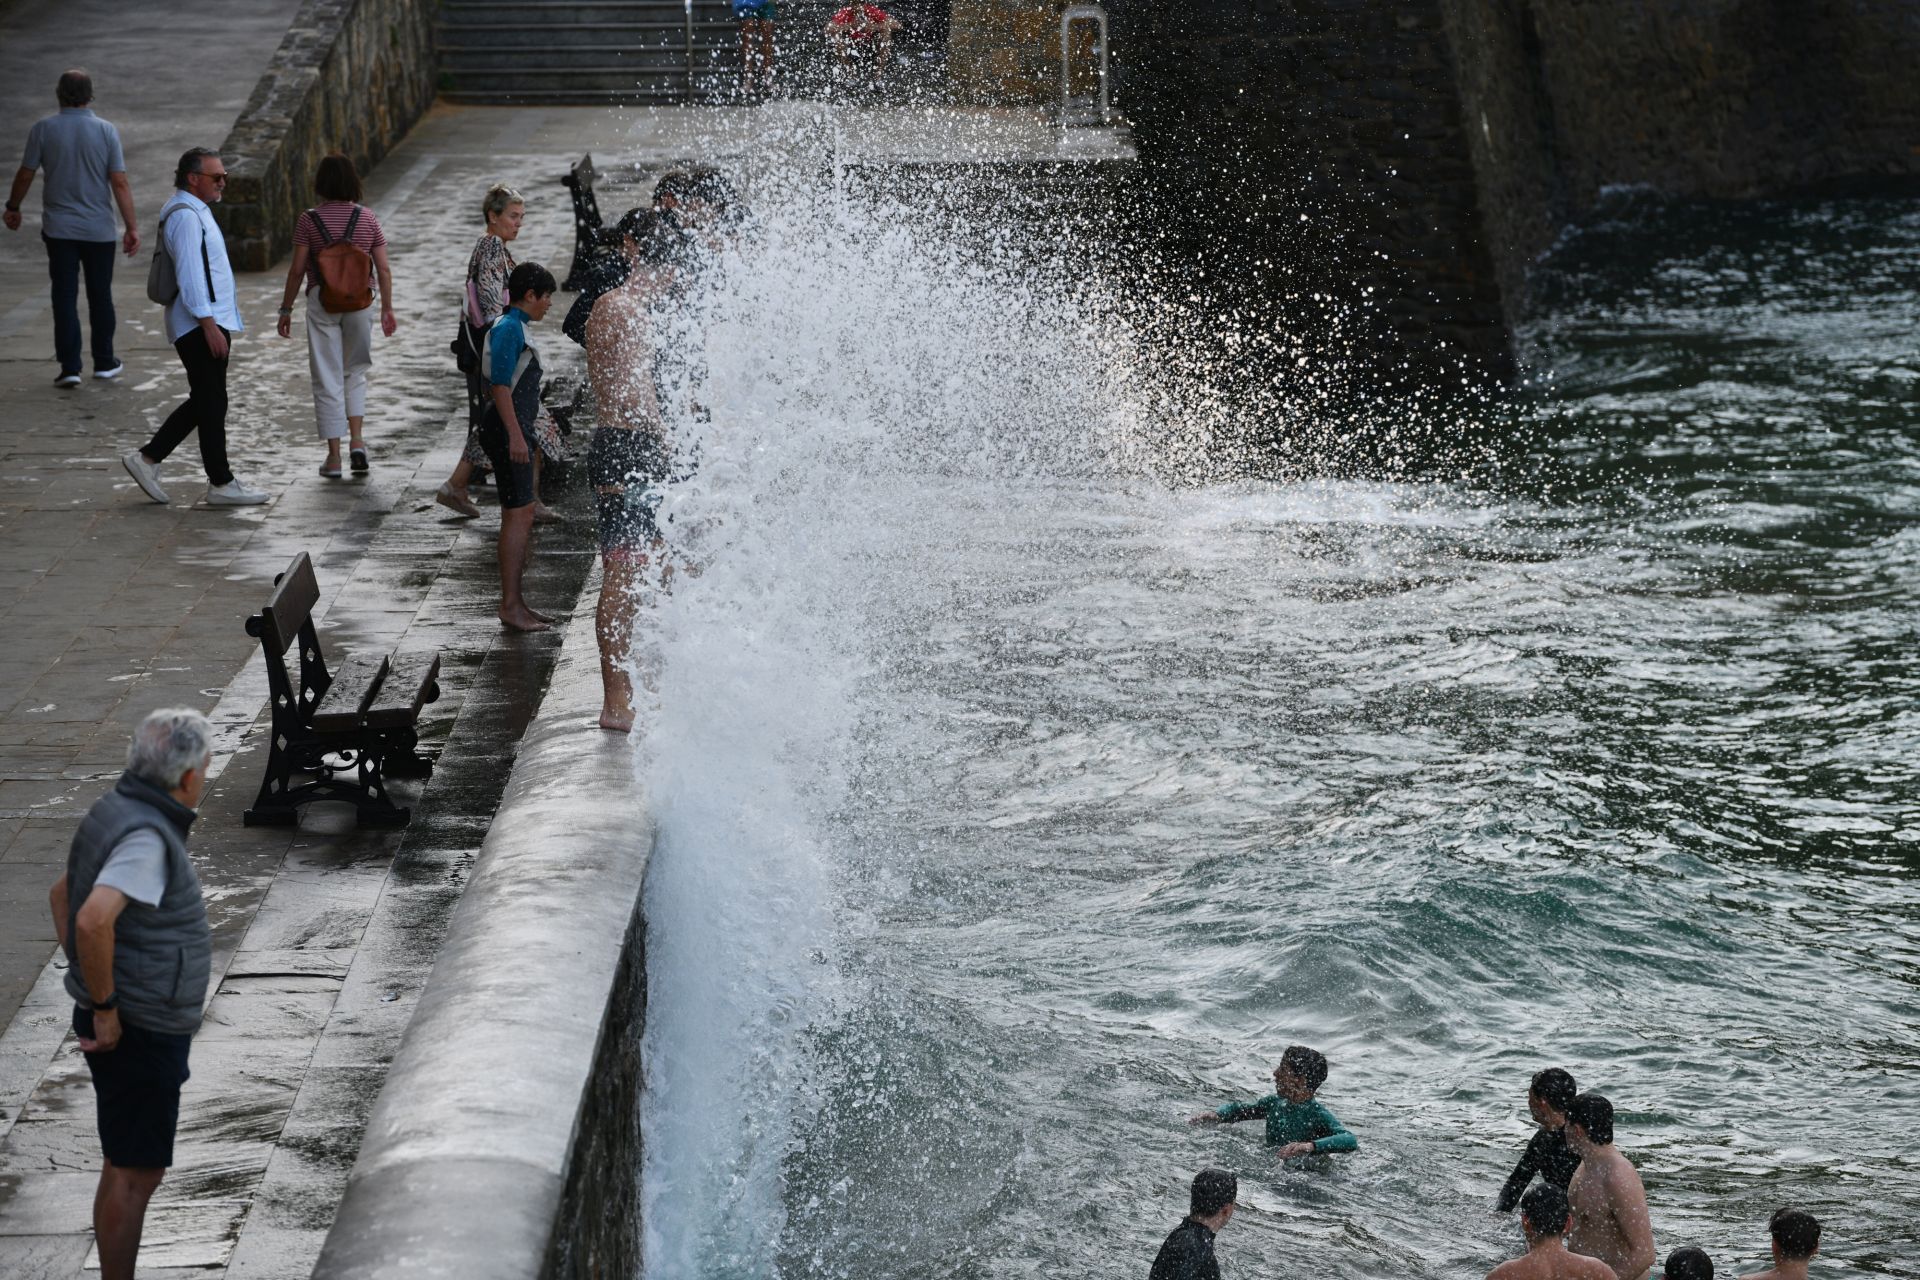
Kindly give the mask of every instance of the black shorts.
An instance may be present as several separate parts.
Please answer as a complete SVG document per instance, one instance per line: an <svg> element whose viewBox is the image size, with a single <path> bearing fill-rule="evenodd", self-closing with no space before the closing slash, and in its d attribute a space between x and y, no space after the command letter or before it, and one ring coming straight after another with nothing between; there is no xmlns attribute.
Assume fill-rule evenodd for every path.
<svg viewBox="0 0 1920 1280"><path fill-rule="evenodd" d="M531 506L535 502L534 488L533 455L538 446L532 436L527 423L521 423L519 429L527 447L527 461L516 462L511 458L505 426L497 410L491 404L485 409L475 434L495 473L498 503L504 510Z"/></svg>
<svg viewBox="0 0 1920 1280"><path fill-rule="evenodd" d="M116 1166L127 1168L166 1168L172 1166L181 1087L191 1075L188 1066L191 1035L150 1032L121 1018L122 1037L112 1051L85 1054L97 1100L97 1125L104 1157ZM93 1012L76 1006L72 1022L77 1034L90 1038L93 1034Z"/></svg>
<svg viewBox="0 0 1920 1280"><path fill-rule="evenodd" d="M615 562L643 555L664 537L658 513L669 466L664 444L650 431L602 427L596 430L589 447L587 466L589 479L595 490L600 548L604 558Z"/></svg>

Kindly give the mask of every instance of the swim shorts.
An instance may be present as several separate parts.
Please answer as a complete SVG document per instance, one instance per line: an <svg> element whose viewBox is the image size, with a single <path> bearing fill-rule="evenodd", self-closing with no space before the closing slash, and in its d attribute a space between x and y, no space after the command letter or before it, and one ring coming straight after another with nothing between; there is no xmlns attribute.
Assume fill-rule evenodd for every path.
<svg viewBox="0 0 1920 1280"><path fill-rule="evenodd" d="M153 1032L128 1023L121 1018L122 1037L111 1051L85 1053L97 1102L97 1126L104 1157L115 1165L128 1168L166 1168L172 1166L181 1088L190 1075L188 1064L191 1035ZM75 1007L72 1025L77 1034L92 1038L94 1012Z"/></svg>
<svg viewBox="0 0 1920 1280"><path fill-rule="evenodd" d="M734 17L742 21L774 21L776 16L774 0L733 0L732 6Z"/></svg>
<svg viewBox="0 0 1920 1280"><path fill-rule="evenodd" d="M615 562L644 555L665 538L658 515L669 469L666 452L659 438L650 431L603 427L596 430L588 450L588 478L595 490L600 548L604 558Z"/></svg>
<svg viewBox="0 0 1920 1280"><path fill-rule="evenodd" d="M533 463L534 451L539 448L524 423L519 426L529 452L526 461L518 462L511 458L505 426L496 408L490 404L485 409L475 435L495 472L498 501L502 509L515 509L531 505L535 502Z"/></svg>

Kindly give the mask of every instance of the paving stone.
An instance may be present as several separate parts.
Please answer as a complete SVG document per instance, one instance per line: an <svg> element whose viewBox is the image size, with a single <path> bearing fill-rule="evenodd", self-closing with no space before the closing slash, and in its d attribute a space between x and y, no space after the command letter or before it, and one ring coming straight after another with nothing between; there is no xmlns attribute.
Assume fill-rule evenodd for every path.
<svg viewBox="0 0 1920 1280"><path fill-rule="evenodd" d="M0 1235L0 1274L11 1280L64 1280L78 1273L83 1266L91 1248L91 1234L67 1235ZM152 1272L147 1272L148 1280L152 1280Z"/></svg>

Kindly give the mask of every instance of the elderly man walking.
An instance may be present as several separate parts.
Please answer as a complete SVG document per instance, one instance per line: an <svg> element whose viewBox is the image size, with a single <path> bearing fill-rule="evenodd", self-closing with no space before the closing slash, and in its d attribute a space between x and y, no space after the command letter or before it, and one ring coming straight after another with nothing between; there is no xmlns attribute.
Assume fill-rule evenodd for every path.
<svg viewBox="0 0 1920 1280"><path fill-rule="evenodd" d="M167 338L175 347L188 377L189 398L172 412L145 447L122 455L123 465L148 497L161 504L171 501L158 476L158 466L190 433L198 432L200 453L209 484L206 500L211 507L264 504L270 495L238 482L230 467L226 449L227 387L231 336L243 329L225 238L210 209L222 198L228 175L218 152L196 147L184 153L175 172L175 193L162 209L156 253L166 253L172 262L178 290L164 312Z"/></svg>
<svg viewBox="0 0 1920 1280"><path fill-rule="evenodd" d="M130 258L141 246L119 131L90 110L94 87L86 70L75 68L61 74L56 91L60 112L35 122L29 131L24 156L9 193L2 221L10 231L22 226L21 205L38 171L44 169L42 235L49 257L58 374L54 384L65 389L80 385L82 368L78 292L81 275L85 275L95 379L117 378L124 366L114 353L116 320L111 291L115 242L114 211L116 205L125 229L118 242Z"/></svg>
<svg viewBox="0 0 1920 1280"><path fill-rule="evenodd" d="M195 710L158 710L146 717L134 734L125 771L110 793L93 803L71 844L66 872L49 894L56 931L69 962L65 984L76 1005L72 1023L93 1080L104 1163L94 1203L94 1226L103 1280L132 1280L148 1201L172 1162L181 1086L187 1080L190 1039L200 1022L210 974L210 930L201 887L186 848L188 835L205 788L211 757L209 722Z"/></svg>

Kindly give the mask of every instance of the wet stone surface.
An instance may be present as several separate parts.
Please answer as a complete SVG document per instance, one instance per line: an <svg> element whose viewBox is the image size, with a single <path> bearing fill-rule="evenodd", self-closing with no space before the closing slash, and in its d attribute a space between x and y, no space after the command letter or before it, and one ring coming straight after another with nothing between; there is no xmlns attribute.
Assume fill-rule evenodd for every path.
<svg viewBox="0 0 1920 1280"><path fill-rule="evenodd" d="M148 503L119 466L119 453L141 443L184 394L184 379L143 291L145 258L115 273L123 378L56 392L35 194L25 231L0 240L0 283L21 305L0 311L0 372L17 429L0 434L0 913L0 1271L8 1280L78 1275L92 1260L90 1205L100 1160L87 1070L74 1042L45 899L81 813L118 776L130 727L154 706L189 705L210 713L220 738L219 770L192 841L215 927L215 983L184 1096L176 1162L149 1215L141 1275L307 1276L325 1234L371 1107L499 801L521 733L538 708L563 634L511 636L495 624L494 507L461 521L431 501L464 442L464 411L443 332L478 224L472 208L489 181L510 180L532 196L519 255L565 266L571 247L570 213L556 179L582 144L616 148L629 129L595 112L515 112L440 110L368 179L367 201L382 215L394 263L400 332L376 343L368 426L374 469L363 479L321 480L302 333L283 343L270 330L285 270L239 278L248 334L235 344L229 440L236 473L275 495L262 509L207 509L191 440L161 470L175 503ZM257 644L242 627L298 551L312 555L323 595L314 616L333 654L439 649L442 693L420 723L435 777L395 787L415 817L406 831L358 831L343 807L313 805L295 829L245 828L240 820L262 777L267 680ZM173 101L168 79L105 88L99 113L121 122L143 225L150 226L178 151L224 131ZM539 530L527 589L535 604L564 615L576 605L593 563L591 514L582 486L562 473L548 492L569 523ZM46 67L69 55L60 31L8 8L2 62ZM286 17L236 16L235 85L251 85L239 63L272 52ZM43 107L17 83L0 91L7 119L29 119ZM554 325L542 352L563 373L578 355ZM149 56L165 36L144 31Z"/></svg>

